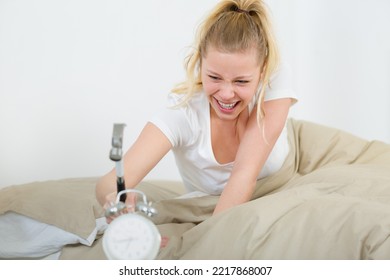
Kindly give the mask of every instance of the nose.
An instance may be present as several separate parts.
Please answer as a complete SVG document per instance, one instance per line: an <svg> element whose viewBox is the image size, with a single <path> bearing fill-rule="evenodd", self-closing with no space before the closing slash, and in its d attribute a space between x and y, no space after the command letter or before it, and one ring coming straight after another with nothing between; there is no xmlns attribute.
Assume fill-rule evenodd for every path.
<svg viewBox="0 0 390 280"><path fill-rule="evenodd" d="M226 101L232 99L235 95L234 87L233 86L230 82L226 82L221 87L219 93L219 97L220 95L221 99L226 100Z"/></svg>

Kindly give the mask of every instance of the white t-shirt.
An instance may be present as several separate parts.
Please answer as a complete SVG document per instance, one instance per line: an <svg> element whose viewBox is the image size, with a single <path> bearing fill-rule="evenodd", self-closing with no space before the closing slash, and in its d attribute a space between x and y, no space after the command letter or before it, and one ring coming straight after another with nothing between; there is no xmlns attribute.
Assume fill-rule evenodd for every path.
<svg viewBox="0 0 390 280"><path fill-rule="evenodd" d="M191 98L187 106L174 109L171 107L179 103L183 95L177 94L169 94L168 99L168 106L152 118L150 122L157 126L165 135L169 140L173 147L173 152L180 175L188 192L199 192L207 194L220 195L229 178L233 167L233 162L225 164L218 163L214 156L211 143L210 122L210 108L208 100L205 93L201 92ZM295 102L297 98L291 86L291 74L286 65L282 65L271 79L270 87L266 90L265 101L283 98L292 98ZM268 176L280 169L289 152L289 146L287 136L287 129L284 128L272 151L258 176L258 179ZM256 103L256 95L253 102L249 106L250 112Z"/></svg>

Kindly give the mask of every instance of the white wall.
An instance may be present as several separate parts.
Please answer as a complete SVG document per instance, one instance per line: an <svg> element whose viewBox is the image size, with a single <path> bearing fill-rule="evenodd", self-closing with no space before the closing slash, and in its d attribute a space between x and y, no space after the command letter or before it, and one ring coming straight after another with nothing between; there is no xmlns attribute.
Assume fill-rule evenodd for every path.
<svg viewBox="0 0 390 280"><path fill-rule="evenodd" d="M390 0L313 0L269 0L270 5L273 9L283 50L288 60L293 64L295 88L300 97L300 102L293 108L291 116L302 119L306 119L346 130L358 136L369 139L379 139L390 143Z"/></svg>
<svg viewBox="0 0 390 280"><path fill-rule="evenodd" d="M0 0L0 187L33 181L74 177L100 176L114 166L108 158L113 122L127 122L125 139L127 148L136 137L149 117L162 106L171 87L183 77L183 60L187 47L191 44L195 28L204 15L218 0L151 0L147 1L105 0ZM289 60L294 70L294 83L301 100L292 110L291 116L317 122L347 130L362 137L390 142L390 18L390 2L385 0L267 0L273 12L284 57ZM172 155L170 153L147 178L179 179Z"/></svg>

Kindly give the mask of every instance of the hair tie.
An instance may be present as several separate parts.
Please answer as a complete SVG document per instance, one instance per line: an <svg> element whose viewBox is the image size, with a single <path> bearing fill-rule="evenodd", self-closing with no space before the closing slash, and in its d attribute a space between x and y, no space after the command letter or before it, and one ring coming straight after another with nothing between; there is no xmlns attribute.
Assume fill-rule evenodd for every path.
<svg viewBox="0 0 390 280"><path fill-rule="evenodd" d="M250 11L244 10L237 7L235 7L234 10L235 12L247 14L249 17L250 15Z"/></svg>

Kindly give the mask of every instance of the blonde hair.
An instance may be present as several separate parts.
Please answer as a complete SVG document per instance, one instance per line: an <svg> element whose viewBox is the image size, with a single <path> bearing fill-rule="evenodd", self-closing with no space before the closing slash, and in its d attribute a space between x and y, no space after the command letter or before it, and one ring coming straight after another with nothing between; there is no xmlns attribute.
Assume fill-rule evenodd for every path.
<svg viewBox="0 0 390 280"><path fill-rule="evenodd" d="M243 52L250 48L256 47L258 53L259 65L261 65L263 70L261 76L260 82L262 86L259 93L257 102L258 110L258 120L262 119L265 115L263 107L265 91L266 86L269 86L270 77L277 67L278 63L278 52L268 13L262 0L223 0L216 6L198 28L194 43L194 47L185 60L186 76L186 81L179 84L172 90L173 93L186 94L179 105L183 105L196 93L202 91L202 83L200 75L201 59L207 55L208 48L211 46L219 50L227 52Z"/></svg>

